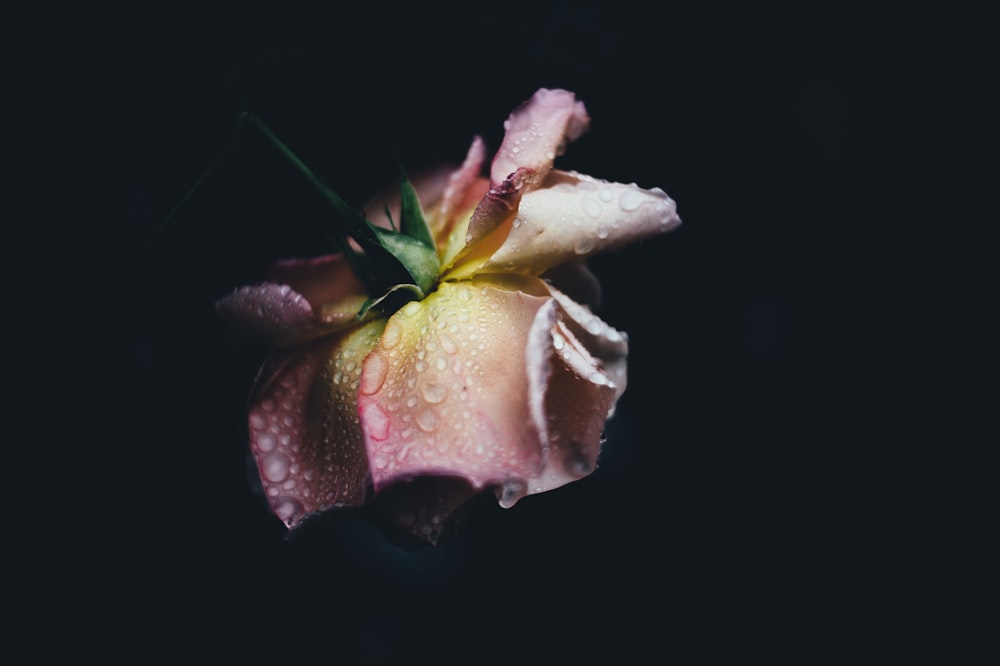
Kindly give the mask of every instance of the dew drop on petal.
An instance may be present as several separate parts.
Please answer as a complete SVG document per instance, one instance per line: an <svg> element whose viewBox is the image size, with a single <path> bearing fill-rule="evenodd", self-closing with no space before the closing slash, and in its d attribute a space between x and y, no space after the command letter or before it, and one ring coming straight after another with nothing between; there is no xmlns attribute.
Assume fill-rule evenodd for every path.
<svg viewBox="0 0 1000 666"><path fill-rule="evenodd" d="M251 413L249 418L251 427L258 430L263 429L266 425L266 419L256 411Z"/></svg>
<svg viewBox="0 0 1000 666"><path fill-rule="evenodd" d="M277 500L274 504L274 512L277 517L282 520L285 524L290 526L303 511L302 505L293 498L284 497Z"/></svg>
<svg viewBox="0 0 1000 666"><path fill-rule="evenodd" d="M380 405L373 403L364 411L363 416L366 430L372 439L380 441L385 440L388 436L390 421L389 417Z"/></svg>
<svg viewBox="0 0 1000 666"><path fill-rule="evenodd" d="M447 395L447 388L442 384L429 382L421 385L421 392L424 398L428 403L435 404L443 402Z"/></svg>
<svg viewBox="0 0 1000 666"><path fill-rule="evenodd" d="M265 453L273 451L277 445L277 439L273 434L265 432L259 436L256 441L257 447L260 451Z"/></svg>
<svg viewBox="0 0 1000 666"><path fill-rule="evenodd" d="M402 331L399 323L392 319L390 319L387 323L382 334L381 343L385 349L390 349L396 346L400 340Z"/></svg>
<svg viewBox="0 0 1000 666"><path fill-rule="evenodd" d="M261 472L265 479L273 483L279 483L287 478L289 471L289 461L287 457L280 452L272 452L263 459L261 466Z"/></svg>
<svg viewBox="0 0 1000 666"><path fill-rule="evenodd" d="M419 412L416 417L417 425L423 430L427 432L432 432L437 428L439 420L436 414L431 409L426 409Z"/></svg>
<svg viewBox="0 0 1000 666"><path fill-rule="evenodd" d="M633 189L623 192L619 200L619 205L622 210L628 212L636 210L642 204L642 197L639 192Z"/></svg>
<svg viewBox="0 0 1000 666"><path fill-rule="evenodd" d="M598 202L588 197L581 199L581 206L586 214L592 217L596 218L600 216L602 212L602 207Z"/></svg>
<svg viewBox="0 0 1000 666"><path fill-rule="evenodd" d="M595 243L594 239L588 236L585 236L578 238L574 245L574 252L577 254L585 254L593 250Z"/></svg>
<svg viewBox="0 0 1000 666"><path fill-rule="evenodd" d="M502 486L498 500L501 507L506 508L512 508L520 498L524 496L527 490L526 484L522 481L518 480L506 480Z"/></svg>
<svg viewBox="0 0 1000 666"><path fill-rule="evenodd" d="M386 379L389 367L389 363L385 356L374 351L368 358L366 362L366 371L362 374L360 386L360 391L362 394L369 395L376 393L381 389Z"/></svg>
<svg viewBox="0 0 1000 666"><path fill-rule="evenodd" d="M439 335L439 341L443 350L449 354L455 354L457 350L457 346L450 336L443 333Z"/></svg>

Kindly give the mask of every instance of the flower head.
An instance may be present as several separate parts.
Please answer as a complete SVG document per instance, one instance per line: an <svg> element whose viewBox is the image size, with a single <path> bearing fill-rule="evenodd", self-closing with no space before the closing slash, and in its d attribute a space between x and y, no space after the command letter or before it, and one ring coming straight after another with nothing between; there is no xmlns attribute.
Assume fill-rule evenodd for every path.
<svg viewBox="0 0 1000 666"><path fill-rule="evenodd" d="M273 345L252 390L248 418L251 450L271 509L291 529L308 517L338 507L372 506L379 516L426 542L436 543L453 512L482 491L493 490L502 506L509 507L526 495L548 491L590 474L597 466L604 426L626 386L627 338L592 313L600 285L585 263L591 255L674 229L680 223L674 202L661 190L610 182L554 167L554 160L589 127L588 112L570 91L540 89L506 119L504 138L485 175L486 144L477 136L460 167L421 174L399 191L374 198L366 219L376 228L387 229L415 220L408 235L432 250L431 258L400 259L414 279L372 291L374 282L359 274L357 258L366 256L364 244L335 255L275 262L263 283L238 289L218 302L218 313Z"/></svg>

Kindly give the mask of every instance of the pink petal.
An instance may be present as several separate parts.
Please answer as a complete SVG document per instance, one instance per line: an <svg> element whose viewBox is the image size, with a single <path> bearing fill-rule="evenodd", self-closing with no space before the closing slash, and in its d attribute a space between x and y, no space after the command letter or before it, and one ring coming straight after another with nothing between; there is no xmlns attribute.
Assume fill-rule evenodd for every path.
<svg viewBox="0 0 1000 666"><path fill-rule="evenodd" d="M356 393L364 357L377 341L382 328L381 322L373 324L290 351L273 351L261 371L252 393L249 411L250 445L267 499L274 513L289 527L295 527L308 515L336 506L359 506L364 502L367 466L364 444L356 409Z"/></svg>
<svg viewBox="0 0 1000 666"><path fill-rule="evenodd" d="M287 285L311 303L317 311L327 304L338 302L348 298L365 296L365 290L355 275L350 263L342 253L306 259L290 259L273 262L268 268L265 277L265 281Z"/></svg>
<svg viewBox="0 0 1000 666"><path fill-rule="evenodd" d="M523 356L534 317L548 299L474 282L442 285L424 301L409 303L389 319L378 347L366 358L360 388L359 403L374 487L379 492L394 483L419 476L450 476L464 478L476 490L488 485L525 487L527 479L537 474L541 464L542 444L530 413L527 396L529 380Z"/></svg>
<svg viewBox="0 0 1000 666"><path fill-rule="evenodd" d="M625 390L627 379L627 365L628 343L627 334L619 331L606 323L592 312L590 308L575 301L549 283L548 291L560 306L560 321L595 360L608 381L615 386L614 398L609 406L608 416L613 414L615 403Z"/></svg>
<svg viewBox="0 0 1000 666"><path fill-rule="evenodd" d="M434 226L436 242L441 245L451 232L463 212L473 209L486 194L489 188L488 180L481 175L485 157L485 145L481 137L475 136L462 165L451 173Z"/></svg>
<svg viewBox="0 0 1000 666"><path fill-rule="evenodd" d="M260 285L242 287L217 302L216 309L220 317L249 336L278 347L287 347L307 342L357 324L356 314L365 301L365 297L357 297L332 304L323 314L318 314L306 299L287 285L265 283Z"/></svg>
<svg viewBox="0 0 1000 666"><path fill-rule="evenodd" d="M547 443L544 470L529 481L526 494L546 492L592 473L596 468L601 447L604 426L619 390L603 371L599 362L592 356L564 323L558 322L552 331L552 357L547 364L544 398Z"/></svg>
<svg viewBox="0 0 1000 666"><path fill-rule="evenodd" d="M251 336L281 348L306 342L360 323L356 316L367 298L364 291L347 262L341 254L312 259L299 259L276 262L268 270L269 281L258 285L239 288L216 303L217 311L222 318Z"/></svg>
<svg viewBox="0 0 1000 666"><path fill-rule="evenodd" d="M417 194L418 198L425 212L432 207L440 205L450 182L454 167L446 165L440 165L406 173ZM374 224L387 229L393 227L384 211L387 207L397 228L400 222L400 189L398 179L394 179L366 201L363 211L364 217Z"/></svg>
<svg viewBox="0 0 1000 666"><path fill-rule="evenodd" d="M504 124L505 134L502 144L492 162L490 176L494 186L504 181L508 175L520 168L526 168L532 171L536 180L542 179L551 168L555 158L563 153L568 142L576 139L588 128L590 119L582 102L576 101L574 94L566 90L542 88L536 91L532 97L512 112Z"/></svg>
<svg viewBox="0 0 1000 666"><path fill-rule="evenodd" d="M539 187L524 194L511 230L502 244L482 267L481 271L514 271L537 275L562 263L581 259L602 251L618 249L628 244L672 230L680 224L675 202L659 188L644 190L635 185L609 182L574 172L552 171Z"/></svg>

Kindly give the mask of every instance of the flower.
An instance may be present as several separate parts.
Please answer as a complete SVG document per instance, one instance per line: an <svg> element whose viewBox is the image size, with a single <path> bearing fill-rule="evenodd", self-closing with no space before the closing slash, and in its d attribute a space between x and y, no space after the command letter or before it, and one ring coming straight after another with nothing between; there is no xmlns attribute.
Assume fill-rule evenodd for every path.
<svg viewBox="0 0 1000 666"><path fill-rule="evenodd" d="M461 167L424 173L412 182L437 260L437 271L425 288L400 284L380 294L367 292L352 252L275 262L263 283L238 289L217 303L220 315L273 345L251 391L248 415L250 446L270 508L290 529L332 508L372 507L378 517L428 543L438 543L454 513L476 495L492 489L502 507L512 507L522 496L549 491L590 474L597 466L605 424L626 386L627 337L594 315L600 285L585 262L591 255L671 230L681 223L674 202L662 189L610 182L553 167L556 158L589 127L586 107L568 90L540 89L507 117L503 142L484 176L485 143L475 136ZM405 189L373 198L368 221L386 230L413 208Z"/></svg>

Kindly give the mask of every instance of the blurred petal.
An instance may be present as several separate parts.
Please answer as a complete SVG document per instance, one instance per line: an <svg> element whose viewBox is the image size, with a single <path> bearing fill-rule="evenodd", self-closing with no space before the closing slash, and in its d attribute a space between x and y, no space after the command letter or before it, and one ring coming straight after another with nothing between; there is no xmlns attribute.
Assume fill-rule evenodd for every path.
<svg viewBox="0 0 1000 666"><path fill-rule="evenodd" d="M265 281L275 283L288 285L296 292L304 297L318 311L322 306L353 297L361 297L366 294L361 283L356 277L350 263L342 253L313 258L280 260L272 263L265 274Z"/></svg>
<svg viewBox="0 0 1000 666"><path fill-rule="evenodd" d="M287 347L304 343L355 325L360 321L355 316L367 299L362 295L330 303L321 313L317 313L307 299L287 285L266 283L240 288L216 302L216 309L220 317L249 336L278 347Z"/></svg>
<svg viewBox="0 0 1000 666"><path fill-rule="evenodd" d="M272 352L261 371L251 396L249 415L250 444L267 499L274 513L289 527L297 526L304 517L334 506L359 506L364 503L368 464L355 404L363 359L376 344L383 326L382 322L374 322L361 328L290 351Z"/></svg>
<svg viewBox="0 0 1000 666"><path fill-rule="evenodd" d="M537 474L541 465L542 445L526 399L529 381L524 356L533 319L548 299L473 281L469 283L446 283L422 302L410 302L389 319L380 343L366 359L360 386L359 408L369 456L373 485L377 492L395 482L422 475L462 477L478 490L488 485L526 485L525 479Z"/></svg>
<svg viewBox="0 0 1000 666"><path fill-rule="evenodd" d="M490 177L494 186L502 182L512 173L520 168L526 168L532 171L532 183L544 179L556 157L564 152L568 142L576 139L588 128L590 119L582 102L576 101L574 94L566 90L554 89L539 89L532 97L512 112L504 124L505 134L503 141L491 165Z"/></svg>
<svg viewBox="0 0 1000 666"><path fill-rule="evenodd" d="M597 277L590 269L584 260L567 262L556 266L544 273L541 277L546 281L575 301L591 307L596 307L600 305L602 297L602 287Z"/></svg>
<svg viewBox="0 0 1000 666"><path fill-rule="evenodd" d="M488 180L481 175L485 158L485 145L481 137L475 136L463 164L450 174L447 186L433 226L436 240L440 246L452 231L460 215L474 209L477 204L485 195L489 188Z"/></svg>
<svg viewBox="0 0 1000 666"><path fill-rule="evenodd" d="M552 171L541 187L524 194L510 232L503 243L482 267L481 271L515 271L537 275L562 263L581 259L602 251L616 249L628 244L672 230L680 224L674 201L658 188L646 190L634 185L609 182L574 172Z"/></svg>

